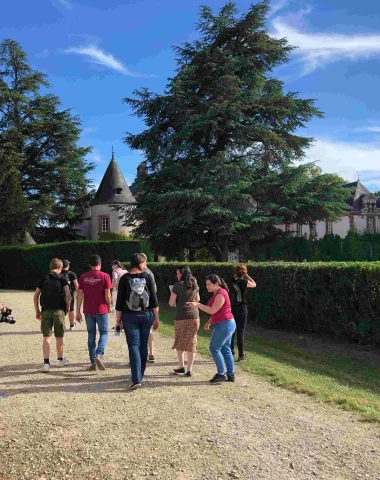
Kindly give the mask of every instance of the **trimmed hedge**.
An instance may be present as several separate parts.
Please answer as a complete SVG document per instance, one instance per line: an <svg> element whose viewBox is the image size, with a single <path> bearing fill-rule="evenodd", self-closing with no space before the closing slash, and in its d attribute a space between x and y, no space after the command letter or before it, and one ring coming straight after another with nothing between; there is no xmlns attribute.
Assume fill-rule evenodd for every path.
<svg viewBox="0 0 380 480"><path fill-rule="evenodd" d="M257 288L249 292L249 317L250 321L267 328L322 334L337 339L358 343L380 345L380 262L322 263L279 263L257 263L249 264L249 273L257 283ZM226 263L188 263L201 288L201 301L205 302L209 297L205 285L205 277L214 272L226 280L231 277L234 264ZM169 285L175 282L176 267L181 264L174 263L148 263L157 278L159 300L166 302L169 297Z"/></svg>
<svg viewBox="0 0 380 480"><path fill-rule="evenodd" d="M74 241L62 243L47 244L28 246L14 246L0 247L0 288L15 289L34 289L37 279L48 272L50 260L55 257L62 259L69 259L72 263L72 269L79 275L89 270L88 264L90 255L97 254L102 258L102 269L110 274L112 261L116 259L125 261L130 258L133 253L139 252L141 247L139 241L113 241L109 242L103 241L96 242L92 241Z"/></svg>

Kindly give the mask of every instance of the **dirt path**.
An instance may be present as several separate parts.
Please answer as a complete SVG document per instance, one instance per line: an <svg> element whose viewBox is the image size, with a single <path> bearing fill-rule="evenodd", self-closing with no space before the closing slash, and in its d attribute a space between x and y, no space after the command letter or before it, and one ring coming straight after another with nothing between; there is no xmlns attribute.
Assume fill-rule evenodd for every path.
<svg viewBox="0 0 380 480"><path fill-rule="evenodd" d="M144 389L127 394L129 370L126 366L127 352L124 338L110 335L106 355L108 369L104 372L88 372L87 336L83 326L66 335L66 355L72 364L64 368L54 367L49 374L41 373L41 337L33 313L31 292L0 291L0 299L14 309L17 325L0 324L0 392L4 393L0 401L0 479L147 479L152 480L229 479L282 480L335 479L380 479L380 429L378 425L362 423L357 416L317 402L312 398L281 390L254 376L239 371L236 384L210 385L208 379L214 374L214 366L207 357L198 358L193 379L183 378L168 375L176 364L171 339L156 336L157 363L148 367Z"/></svg>

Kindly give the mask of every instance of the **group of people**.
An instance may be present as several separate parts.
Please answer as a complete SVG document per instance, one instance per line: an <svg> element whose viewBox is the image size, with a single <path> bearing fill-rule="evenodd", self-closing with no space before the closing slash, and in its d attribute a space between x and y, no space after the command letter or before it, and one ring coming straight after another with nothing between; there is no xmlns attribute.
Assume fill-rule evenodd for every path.
<svg viewBox="0 0 380 480"><path fill-rule="evenodd" d="M93 371L105 369L104 355L108 338L108 315L114 310L116 318L115 335L124 330L128 347L132 382L130 389L135 390L141 387L147 362L155 360L153 350L154 343L152 330L157 330L159 326L159 308L155 278L147 266L147 256L142 253L136 253L131 257L129 270L124 269L121 263L115 259L112 265L112 282L109 275L101 270L102 264L99 255L91 255L89 263L90 270L78 278L69 268L71 262L54 258L50 263L50 273L38 281L34 296L36 317L41 323L43 342L44 371L50 371L50 346L53 330L56 340L58 365L67 366L69 361L63 355L63 339L65 331L65 315L69 315L70 329L75 328L75 321L82 323L82 306L88 333L89 369ZM246 266L237 264L229 284L214 274L206 276L206 288L212 296L207 305L200 303L199 288L197 281L187 266L176 268L177 282L169 287L171 291L169 305L175 308L175 338L173 349L177 350L179 364L174 373L192 377L197 344L197 333L200 325L199 310L211 315L204 327L207 331L213 326L209 347L218 371L209 382L235 382L235 359L234 346L235 330L239 354L237 361L245 361L244 344L244 333L247 320L247 289L256 287L256 283L248 275ZM77 291L76 312L74 316L74 295ZM98 344L96 340L97 329L99 333ZM185 369L185 352L188 356Z"/></svg>

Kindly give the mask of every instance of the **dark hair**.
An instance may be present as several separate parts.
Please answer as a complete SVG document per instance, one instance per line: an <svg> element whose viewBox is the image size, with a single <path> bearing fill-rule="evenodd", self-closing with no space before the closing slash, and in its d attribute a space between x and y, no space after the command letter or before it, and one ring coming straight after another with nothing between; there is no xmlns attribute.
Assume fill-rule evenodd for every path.
<svg viewBox="0 0 380 480"><path fill-rule="evenodd" d="M195 290L197 286L197 281L195 277L193 276L191 271L189 267L187 266L180 266L176 269L180 272L181 276L181 281L183 281L188 288L192 290Z"/></svg>
<svg viewBox="0 0 380 480"><path fill-rule="evenodd" d="M124 269L124 268L120 261L118 260L114 260L112 263L112 265L117 265L119 269L120 268Z"/></svg>
<svg viewBox="0 0 380 480"><path fill-rule="evenodd" d="M247 269L246 265L242 264L239 264L235 266L233 273L235 275L238 277L243 277L247 276Z"/></svg>
<svg viewBox="0 0 380 480"><path fill-rule="evenodd" d="M101 257L95 254L90 256L90 260L89 262L90 266L99 266L101 263Z"/></svg>
<svg viewBox="0 0 380 480"><path fill-rule="evenodd" d="M136 268L140 269L140 264L144 263L145 261L145 260L144 256L140 253L136 253L134 254L133 254L130 260L130 264L131 268Z"/></svg>
<svg viewBox="0 0 380 480"><path fill-rule="evenodd" d="M222 288L226 289L227 291L229 290L227 285L225 281L217 275L215 274L211 274L206 277L206 280L208 280L213 284L217 284Z"/></svg>

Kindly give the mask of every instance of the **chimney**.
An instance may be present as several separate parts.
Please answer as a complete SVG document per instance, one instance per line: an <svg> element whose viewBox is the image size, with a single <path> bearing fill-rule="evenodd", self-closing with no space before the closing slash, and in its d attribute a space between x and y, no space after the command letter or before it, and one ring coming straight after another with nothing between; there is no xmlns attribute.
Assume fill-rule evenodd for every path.
<svg viewBox="0 0 380 480"><path fill-rule="evenodd" d="M147 174L147 167L145 162L142 162L137 168L137 178L140 179L146 176Z"/></svg>

